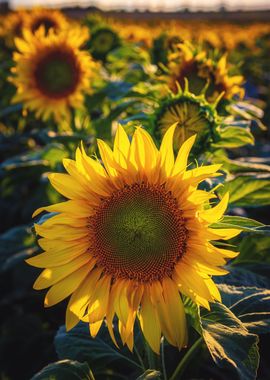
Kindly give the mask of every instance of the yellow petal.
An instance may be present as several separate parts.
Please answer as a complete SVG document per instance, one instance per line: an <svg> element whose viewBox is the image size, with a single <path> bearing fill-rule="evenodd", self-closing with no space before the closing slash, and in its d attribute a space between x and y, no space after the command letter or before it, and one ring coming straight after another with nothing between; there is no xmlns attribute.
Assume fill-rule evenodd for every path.
<svg viewBox="0 0 270 380"><path fill-rule="evenodd" d="M45 297L44 303L45 307L49 307L54 305L66 298L77 289L84 279L88 274L91 269L86 265L85 265L62 280L50 288Z"/></svg>
<svg viewBox="0 0 270 380"><path fill-rule="evenodd" d="M44 211L51 212L55 212L72 214L75 217L86 217L90 216L93 212L92 208L86 201L82 200L70 200L68 201L59 203L48 206L45 206L38 209L33 213L33 217L37 216L39 214Z"/></svg>
<svg viewBox="0 0 270 380"><path fill-rule="evenodd" d="M39 290L49 287L58 282L64 278L68 276L73 272L74 272L81 267L84 266L91 269L93 266L93 259L90 263L91 257L88 253L85 253L70 262L59 267L49 268L45 268L39 276L35 282L33 286L34 289Z"/></svg>
<svg viewBox="0 0 270 380"><path fill-rule="evenodd" d="M161 329L159 320L156 308L154 306L151 301L151 297L147 288L142 298L141 308L139 314L139 319L142 331L146 340L152 349L155 353L159 354L160 349Z"/></svg>
<svg viewBox="0 0 270 380"><path fill-rule="evenodd" d="M185 170L187 166L188 158L189 154L191 149L194 144L196 137L196 135L193 135L183 143L178 153L174 166L172 173L173 176L178 174Z"/></svg>
<svg viewBox="0 0 270 380"><path fill-rule="evenodd" d="M88 311L88 315L89 323L92 324L104 319L107 309L111 285L111 276L104 275L97 283L91 299L91 305L89 305Z"/></svg>
<svg viewBox="0 0 270 380"><path fill-rule="evenodd" d="M212 296L202 277L201 276L198 271L191 267L186 265L182 262L174 268L177 275L174 279L178 286L181 292L182 292L186 295L194 300L194 302L201 304L203 306L207 305L209 301L213 300ZM204 300L206 301L203 305L200 300ZM197 296L201 297L198 299L197 298Z"/></svg>
<svg viewBox="0 0 270 380"><path fill-rule="evenodd" d="M90 336L91 334L92 338L95 338L99 331L102 325L103 321L104 320L102 320L98 321L99 322L89 324Z"/></svg>
<svg viewBox="0 0 270 380"><path fill-rule="evenodd" d="M221 219L227 208L229 199L229 193L226 193L218 204L212 208L205 210L201 211L199 214L200 217L207 222L211 224L212 223L214 223Z"/></svg>
<svg viewBox="0 0 270 380"><path fill-rule="evenodd" d="M116 162L115 162L113 153L109 146L102 140L100 140L98 139L97 141L100 154L102 161L106 169L106 170L110 177L116 177L117 175L116 166Z"/></svg>
<svg viewBox="0 0 270 380"><path fill-rule="evenodd" d="M34 224L35 229L37 234L48 239L58 239L68 241L77 240L85 237L90 234L89 233L89 229L86 227L77 228L69 225L56 225L52 227L46 227L46 224L41 225L37 224Z"/></svg>
<svg viewBox="0 0 270 380"><path fill-rule="evenodd" d="M216 229L210 228L208 229L209 233L209 240L217 240L219 239L228 240L239 235L242 231L238 229Z"/></svg>
<svg viewBox="0 0 270 380"><path fill-rule="evenodd" d="M130 153L130 159L134 166L142 171L148 172L156 166L157 159L158 155L158 151L151 137L145 130L140 127L138 127L135 132L133 136Z"/></svg>
<svg viewBox="0 0 270 380"><path fill-rule="evenodd" d="M67 263L78 257L83 254L88 250L88 243L87 246L83 245L75 247L73 246L67 247L61 250L51 250L25 260L30 265L40 268L53 267L62 265Z"/></svg>
<svg viewBox="0 0 270 380"><path fill-rule="evenodd" d="M127 168L127 160L129 155L130 143L129 139L123 127L119 124L117 128L117 129L114 141L114 150L113 152L115 161L121 166L124 168Z"/></svg>
<svg viewBox="0 0 270 380"><path fill-rule="evenodd" d="M89 275L72 295L69 301L66 311L66 327L68 331L74 327L84 315L87 308L92 297L93 291L100 276L102 272L102 268L93 269Z"/></svg>
<svg viewBox="0 0 270 380"><path fill-rule="evenodd" d="M174 159L173 142L173 138L175 130L176 127L178 123L175 123L167 130L162 140L161 146L160 147L160 151L161 167L163 167L166 175L170 176L174 166Z"/></svg>
<svg viewBox="0 0 270 380"><path fill-rule="evenodd" d="M56 173L52 173L48 175L48 177L53 187L61 194L70 199L88 199L88 193L81 184L69 175L67 174Z"/></svg>
<svg viewBox="0 0 270 380"><path fill-rule="evenodd" d="M164 322L165 322L167 326L167 330L170 331L170 335L173 340L173 344L180 349L187 344L187 329L185 313L184 307L176 284L169 278L164 278L162 283L164 300L164 307L167 312L167 317Z"/></svg>

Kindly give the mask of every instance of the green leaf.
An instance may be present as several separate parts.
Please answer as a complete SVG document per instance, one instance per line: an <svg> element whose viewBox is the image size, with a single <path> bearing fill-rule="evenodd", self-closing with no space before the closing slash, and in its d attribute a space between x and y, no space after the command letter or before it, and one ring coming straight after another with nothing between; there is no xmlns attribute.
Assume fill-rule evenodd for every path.
<svg viewBox="0 0 270 380"><path fill-rule="evenodd" d="M140 376L135 379L137 380L159 380L161 375L160 371L148 369L145 373Z"/></svg>
<svg viewBox="0 0 270 380"><path fill-rule="evenodd" d="M35 245L35 240L30 226L21 225L21 226L15 227L0 235L0 270L7 270L14 266L17 262L21 262L27 257L37 251L38 249Z"/></svg>
<svg viewBox="0 0 270 380"><path fill-rule="evenodd" d="M50 364L44 368L30 380L95 380L95 379L87 363L82 363L75 361L67 360L63 360Z"/></svg>
<svg viewBox="0 0 270 380"><path fill-rule="evenodd" d="M111 341L107 329L103 327L96 338L94 339L90 337L88 324L84 323L81 323L67 333L64 325L59 329L55 339L55 347L59 359L69 358L67 359L77 360L81 362L87 361L94 371L103 369L113 362L117 361L126 364L130 368L134 370L141 368L139 364L133 360L131 355L126 351L117 349Z"/></svg>
<svg viewBox="0 0 270 380"><path fill-rule="evenodd" d="M214 158L214 163L222 163L222 169L230 173L246 173L251 172L249 173L255 172L266 173L266 174L270 172L270 162L269 158L255 157L240 157L236 159L230 159L224 156L217 155Z"/></svg>
<svg viewBox="0 0 270 380"><path fill-rule="evenodd" d="M240 253L237 258L233 261L233 265L236 265L246 263L256 263L265 265L270 263L270 237L255 233L250 235L245 236L241 241L239 248Z"/></svg>
<svg viewBox="0 0 270 380"><path fill-rule="evenodd" d="M264 234L270 234L270 226L265 226L264 224L252 219L238 216L224 216L222 220L220 222L212 224L211 228L221 229L225 228L226 229L230 228L239 229L243 231L250 232L254 232Z"/></svg>
<svg viewBox="0 0 270 380"><path fill-rule="evenodd" d="M235 177L235 178L225 183L223 187L219 189L219 193L222 195L229 191L230 195L230 205L240 207L244 207L261 206L270 205L270 199L269 195L270 189L270 182L269 175L256 175L258 176L245 175Z"/></svg>
<svg viewBox="0 0 270 380"><path fill-rule="evenodd" d="M225 305L218 303L214 303L211 307L211 311L202 316L202 333L206 344L212 358L218 367L229 371L241 380L255 380L259 362L258 338L255 334L250 334L246 328L242 323Z"/></svg>
<svg viewBox="0 0 270 380"><path fill-rule="evenodd" d="M243 286L239 287L224 284L220 284L219 289L222 296L222 300L237 317L241 320L244 325L251 333L259 334L270 333L270 290L256 287L247 287Z"/></svg>
<svg viewBox="0 0 270 380"><path fill-rule="evenodd" d="M270 265L267 265L266 271L261 270L266 266L264 264L259 265L257 268L253 265L246 264L241 262L240 265L235 264L236 259L234 259L230 265L226 266L226 269L230 272L225 276L215 276L214 279L216 283L224 283L229 285L242 286L254 287L263 288L270 288L270 280L268 275L270 270Z"/></svg>
<svg viewBox="0 0 270 380"><path fill-rule="evenodd" d="M225 128L220 130L219 137L220 137L220 141L212 145L217 148L223 147L224 148L234 148L243 146L249 144L254 144L254 138L250 131L246 129L239 127L227 127Z"/></svg>

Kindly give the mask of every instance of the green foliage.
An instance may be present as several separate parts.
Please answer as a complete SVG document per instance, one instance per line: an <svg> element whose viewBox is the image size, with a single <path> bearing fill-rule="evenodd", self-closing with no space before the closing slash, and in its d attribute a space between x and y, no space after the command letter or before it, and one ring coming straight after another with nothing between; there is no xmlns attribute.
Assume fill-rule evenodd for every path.
<svg viewBox="0 0 270 380"><path fill-rule="evenodd" d="M94 339L90 338L87 324L80 323L70 333L66 333L64 325L60 328L55 338L55 346L59 359L67 358L80 361L87 361L94 371L101 370L107 367L111 362L118 361L125 361L133 370L141 366L137 362L133 361L130 357L126 356L113 345L109 336L106 328L104 327L100 335ZM127 350L124 350L125 354L127 354Z"/></svg>
<svg viewBox="0 0 270 380"><path fill-rule="evenodd" d="M31 379L32 380L90 380L95 380L94 376L86 363L80 363L76 361L67 360L63 360L55 363L50 364L44 368Z"/></svg>
<svg viewBox="0 0 270 380"><path fill-rule="evenodd" d="M270 290L262 288L239 286L239 287L221 284L219 286L222 296L222 301L241 321L248 331L254 334L265 334L270 332Z"/></svg>
<svg viewBox="0 0 270 380"><path fill-rule="evenodd" d="M254 175L248 174L240 175L226 182L222 188L220 188L219 192L221 195L227 192L231 193L230 194L230 205L238 207L250 207L263 206L270 205L270 199L269 195L270 187L270 182L269 175L260 175L258 174Z"/></svg>
<svg viewBox="0 0 270 380"><path fill-rule="evenodd" d="M202 318L202 333L206 344L212 358L216 365L224 370L229 371L232 377L242 380L251 380L255 379L259 363L258 338L256 335L249 333L247 329L235 315L224 305L217 303L212 305L210 313L203 313Z"/></svg>
<svg viewBox="0 0 270 380"><path fill-rule="evenodd" d="M0 110L0 284L2 296L0 303L1 324L0 333L0 378L4 380L129 380L171 379L266 380L270 375L268 356L270 325L270 235L269 221L270 193L270 172L269 145L265 124L269 124L270 102L268 39L266 35L256 42L252 56L248 48L241 46L229 52L228 59L232 64L232 72L245 74L248 88L251 77L256 99L251 104L250 95L240 101L236 98L222 100L220 96L210 102L204 98L212 83L197 96L186 89L184 93L172 94L167 87L170 74L167 64L169 55L184 36L180 35L171 36L165 28L154 40L136 40L136 30L131 30L129 42L124 39L120 30L100 15L91 15L82 22L89 28L91 37L82 48L100 62L100 71L91 93L85 96L83 109L72 110L71 119L59 122L38 120L31 111L25 112L25 104L11 104L16 88L7 79L13 66L12 49L1 40L0 87L1 91ZM213 190L220 197L229 192L229 214L210 227L217 229L231 228L244 231L240 236L227 242L227 246L241 253L225 267L230 273L225 276L212 276L222 295L222 303L211 303L211 311L200 308L191 299L183 296L188 325L188 346L180 351L163 340L161 356L151 354L146 346L141 332L135 323L135 349L132 353L121 344L120 336L116 335L119 348L112 343L105 322L96 338L90 338L87 324L81 322L68 333L63 325L64 306L51 310L43 310L43 295L31 289L37 272L23 261L39 251L32 228L32 213L39 207L59 202L63 199L48 182L48 172L64 172L62 159L74 157L76 149L82 141L90 156L96 151L96 138L103 138L112 146L116 123L121 123L130 136L138 124L150 132L159 146L161 141L161 134L155 123L163 108L176 104L183 101L181 127L201 133L187 166L222 163L223 176L202 183L201 187ZM205 50L210 59L215 61L224 53L212 48L209 40L202 47L196 46L197 51ZM202 80L192 73L192 86ZM53 214L40 216L38 223L42 223ZM195 102L196 108L189 113L187 108ZM199 123L201 115L207 120L204 124ZM265 107L265 117L261 107ZM260 352L261 360L258 374ZM243 62L242 68L237 64Z"/></svg>

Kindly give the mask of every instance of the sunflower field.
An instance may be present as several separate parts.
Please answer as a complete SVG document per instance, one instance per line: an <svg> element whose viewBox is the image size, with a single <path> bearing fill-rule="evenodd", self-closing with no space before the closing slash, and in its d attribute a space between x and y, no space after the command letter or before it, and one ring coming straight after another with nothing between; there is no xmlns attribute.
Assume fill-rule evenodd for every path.
<svg viewBox="0 0 270 380"><path fill-rule="evenodd" d="M270 110L270 23L213 21L113 18L98 13L86 14L80 19L70 18L59 10L36 8L10 12L0 17L0 273L0 380L270 380L270 228L268 222L270 211L270 145L269 140Z"/></svg>

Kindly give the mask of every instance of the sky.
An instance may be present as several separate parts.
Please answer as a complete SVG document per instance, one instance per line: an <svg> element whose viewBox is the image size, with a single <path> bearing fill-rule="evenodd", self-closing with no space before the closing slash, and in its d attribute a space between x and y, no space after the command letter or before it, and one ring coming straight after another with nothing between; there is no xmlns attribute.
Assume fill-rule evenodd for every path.
<svg viewBox="0 0 270 380"><path fill-rule="evenodd" d="M99 7L105 10L114 9L124 9L132 11L134 8L142 10L148 9L154 11L172 11L183 8L188 8L193 11L200 10L214 10L219 8L223 5L229 10L234 10L247 9L251 10L258 9L270 9L270 0L146 0L72 0L9 0L10 4L14 8L22 6L34 6L41 5L45 6L70 5L88 6L90 5Z"/></svg>

